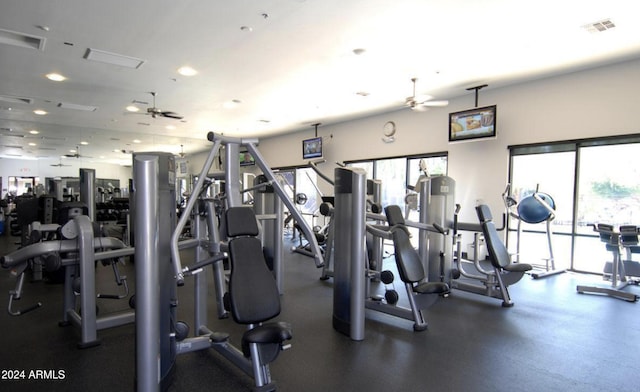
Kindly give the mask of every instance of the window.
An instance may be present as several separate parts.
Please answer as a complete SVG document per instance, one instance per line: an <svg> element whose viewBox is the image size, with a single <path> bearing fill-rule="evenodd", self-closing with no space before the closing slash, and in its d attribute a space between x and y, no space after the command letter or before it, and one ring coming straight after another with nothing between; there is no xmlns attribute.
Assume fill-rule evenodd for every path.
<svg viewBox="0 0 640 392"><path fill-rule="evenodd" d="M591 226L597 223L607 223L616 226L627 224L640 225L640 162L636 159L640 152L640 136L621 136L526 146L511 146L510 180L512 184L512 191L517 197L524 197L538 185L540 191L550 194L556 203L556 216L552 226L553 235L552 242L557 267L602 274L604 263L612 258ZM546 240L538 225L524 225L520 248L521 257L538 258L544 253ZM510 220L508 241L509 247L515 249L515 229L518 223Z"/></svg>

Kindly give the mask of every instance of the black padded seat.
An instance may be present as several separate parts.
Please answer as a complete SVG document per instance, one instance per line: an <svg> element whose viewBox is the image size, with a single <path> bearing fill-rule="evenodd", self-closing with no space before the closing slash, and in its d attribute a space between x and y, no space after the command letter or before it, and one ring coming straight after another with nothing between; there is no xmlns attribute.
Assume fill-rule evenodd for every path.
<svg viewBox="0 0 640 392"><path fill-rule="evenodd" d="M413 286L413 291L420 294L444 294L449 292L449 287L446 283L440 282L426 282Z"/></svg>
<svg viewBox="0 0 640 392"><path fill-rule="evenodd" d="M290 323L284 322L273 322L264 324L249 330L242 336L242 347L243 353L246 357L250 357L249 343L267 344L280 343L292 339L292 328Z"/></svg>
<svg viewBox="0 0 640 392"><path fill-rule="evenodd" d="M532 269L532 266L528 264L524 263L511 263L503 267L504 270L511 272L526 272Z"/></svg>
<svg viewBox="0 0 640 392"><path fill-rule="evenodd" d="M514 263L511 261L511 257L498 232L495 226L491 212L488 206L484 204L476 206L476 210L483 232L489 253L491 263L493 267L499 270L503 269L510 272L525 272L530 270L533 268L530 264L522 263Z"/></svg>

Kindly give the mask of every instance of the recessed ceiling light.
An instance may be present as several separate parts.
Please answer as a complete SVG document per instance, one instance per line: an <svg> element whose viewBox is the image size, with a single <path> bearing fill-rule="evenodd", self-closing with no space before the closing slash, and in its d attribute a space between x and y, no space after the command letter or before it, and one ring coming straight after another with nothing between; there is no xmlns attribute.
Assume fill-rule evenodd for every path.
<svg viewBox="0 0 640 392"><path fill-rule="evenodd" d="M29 133L31 134L35 134L33 135L39 134L39 131L35 130L30 130Z"/></svg>
<svg viewBox="0 0 640 392"><path fill-rule="evenodd" d="M36 143L31 142L27 144L30 146L36 146Z"/></svg>
<svg viewBox="0 0 640 392"><path fill-rule="evenodd" d="M141 143L141 141L137 139L135 139L134 138L133 143Z"/></svg>
<svg viewBox="0 0 640 392"><path fill-rule="evenodd" d="M241 31L248 32L252 32L253 29L249 26L241 26Z"/></svg>
<svg viewBox="0 0 640 392"><path fill-rule="evenodd" d="M168 125L167 124L166 129L171 130L173 130L177 128L173 125Z"/></svg>
<svg viewBox="0 0 640 392"><path fill-rule="evenodd" d="M33 111L35 114L40 115L45 115L48 113L45 110L37 109Z"/></svg>
<svg viewBox="0 0 640 392"><path fill-rule="evenodd" d="M197 74L198 73L196 70L189 66L182 66L176 71L180 74L184 76L193 76Z"/></svg>
<svg viewBox="0 0 640 392"><path fill-rule="evenodd" d="M80 144L83 145L87 145L90 143L86 141L81 141Z"/></svg>
<svg viewBox="0 0 640 392"><path fill-rule="evenodd" d="M131 105L126 107L126 110L130 112L138 112L140 109L138 107Z"/></svg>
<svg viewBox="0 0 640 392"><path fill-rule="evenodd" d="M66 80L66 77L60 74L56 73L50 73L45 75L49 80L54 81L62 81Z"/></svg>

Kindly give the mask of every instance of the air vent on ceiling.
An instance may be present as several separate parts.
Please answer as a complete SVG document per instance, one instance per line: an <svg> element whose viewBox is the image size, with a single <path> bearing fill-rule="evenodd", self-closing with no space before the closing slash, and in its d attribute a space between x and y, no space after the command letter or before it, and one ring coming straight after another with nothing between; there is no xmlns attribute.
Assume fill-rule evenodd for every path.
<svg viewBox="0 0 640 392"><path fill-rule="evenodd" d="M13 96L5 95L0 95L0 101L12 103L32 104L33 103L33 99L24 97Z"/></svg>
<svg viewBox="0 0 640 392"><path fill-rule="evenodd" d="M42 37L34 36L26 34L8 30L0 29L0 43L20 47L40 50L44 50L46 39Z"/></svg>
<svg viewBox="0 0 640 392"><path fill-rule="evenodd" d="M22 134L12 132L10 133L1 133L0 135L2 136L9 137L13 137L24 138L25 136L26 135Z"/></svg>
<svg viewBox="0 0 640 392"><path fill-rule="evenodd" d="M115 65L121 66L134 69L138 69L144 62L144 60L137 58L108 52L92 48L88 48L86 52L84 57L85 59Z"/></svg>
<svg viewBox="0 0 640 392"><path fill-rule="evenodd" d="M604 19L599 21L592 23L587 24L583 26L582 27L586 30L591 33L603 32L612 29L616 26L610 19Z"/></svg>
<svg viewBox="0 0 640 392"><path fill-rule="evenodd" d="M93 106L83 105L70 103L60 102L57 106L64 109L78 110L83 111L90 111L92 112L97 110L97 107Z"/></svg>

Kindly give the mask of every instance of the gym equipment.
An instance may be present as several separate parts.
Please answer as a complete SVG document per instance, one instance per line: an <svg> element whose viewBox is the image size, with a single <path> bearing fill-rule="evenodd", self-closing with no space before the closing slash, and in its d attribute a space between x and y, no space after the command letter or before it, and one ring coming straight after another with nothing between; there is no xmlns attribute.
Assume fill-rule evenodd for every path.
<svg viewBox="0 0 640 392"><path fill-rule="evenodd" d="M231 271L229 282L229 305L233 319L238 323L248 325L248 330L242 335L242 351L245 357L250 358L252 365L254 379L258 388L263 388L271 383L268 364L274 360L280 351L290 346L282 344L292 338L291 325L283 322L262 323L276 317L280 312L280 294L274 277L267 267L263 254L261 241L256 237L259 233L256 219L252 210L245 207L231 207L226 211L227 223L227 233L230 238L228 246Z"/></svg>
<svg viewBox="0 0 640 392"><path fill-rule="evenodd" d="M454 205L455 189L455 181L447 176L425 177L418 181L417 187L419 192L420 214L420 222L424 224L429 221L431 225L451 229L443 233L436 233L428 231L421 231L419 237L419 253L425 265L425 269L428 273L428 280L434 282L444 282L451 288L500 299L504 307L511 307L513 303L509 296L507 287L519 281L525 275L520 271L510 271L503 267L504 260L480 260L477 247L480 241L479 236L475 234L476 249L473 262L462 259L460 231L470 231L476 233L484 232L483 224L489 224L493 232L495 228L490 215L478 215L481 224L459 222L458 217L460 206ZM486 244L497 248L505 245L492 237L492 244Z"/></svg>
<svg viewBox="0 0 640 392"><path fill-rule="evenodd" d="M410 314L398 306L394 307L401 312L389 313L414 321L414 330L419 331L425 330L427 326L423 311L435 303L438 298L449 293L449 285L442 282L426 282L426 273L419 255L411 243L408 228L405 224L400 207L396 205L390 205L385 208L385 213L389 226L389 231L392 235L396 265L401 279L405 286L410 306ZM446 235L446 230L441 227L434 226L435 230L442 235ZM389 278L381 275L381 280L388 285ZM394 305L387 297L390 291L386 291L385 296L390 304ZM427 230L434 230L430 228L423 228ZM389 295L394 298L393 294Z"/></svg>
<svg viewBox="0 0 640 392"><path fill-rule="evenodd" d="M508 215L516 219L518 223L517 227L516 248L516 261L520 261L520 250L522 227L522 222L533 224L545 222L546 226L545 232L547 240L549 255L545 260L545 266L539 266L533 265L534 269L529 274L535 279L551 276L565 272L565 269L556 269L552 243L552 234L551 224L555 217L555 203L552 197L545 193L539 192L539 185L536 186L536 190L530 195L523 198L518 202L515 198L510 195L510 184L508 183L502 196Z"/></svg>
<svg viewBox="0 0 640 392"><path fill-rule="evenodd" d="M499 235L496 228L488 205L481 204L476 207L476 211L480 222L489 253L491 264L493 266L495 279L497 280L499 292L503 300L502 306L507 307L513 306L513 302L511 299L507 288L509 284L519 281L526 272L532 269L531 265L523 263L512 263L511 256L506 248Z"/></svg>
<svg viewBox="0 0 640 392"><path fill-rule="evenodd" d="M636 302L640 297L634 293L622 290L628 285L640 283L639 281L626 278L625 265L621 255L621 248L623 244L622 238L625 238L626 246L632 247L637 245L637 229L633 230L631 226L622 226L616 231L613 225L599 223L591 226L598 233L601 241L605 243L606 249L611 252L613 256L613 260L611 264L611 287L605 287L578 285L576 289L578 293L586 293L603 294L615 298L624 300L630 302ZM635 235L635 242L633 237Z"/></svg>
<svg viewBox="0 0 640 392"><path fill-rule="evenodd" d="M302 224L303 231L309 236L312 231L305 223L255 146L258 140L225 137L211 133L207 137L213 144L193 190L192 195L200 195L208 173L223 144L225 148L225 172L224 213L217 214L213 199L189 198L184 211L176 224L173 215L164 224L158 221L158 211L168 210L175 199L168 196L174 173L173 155L161 153L134 155L135 206L143 206L135 211L137 313L136 319L136 361L137 389L146 391L157 390L170 382L176 355L199 350L213 349L254 379L256 391L275 390L268 366L281 350L289 347L283 343L291 337L289 325L280 323L259 325L277 314L280 293L274 273L268 270L261 243L254 234L259 234L253 209L242 205L239 183L239 163L237 159L239 147L243 146L251 153L274 192ZM208 308L206 301L208 294L207 276L202 272L208 265L212 265L216 298L219 309L226 305L235 321L248 324L248 330L243 335L243 349L238 349L229 342L229 334L211 331L206 325ZM186 276L193 277L194 309L194 336L188 337L186 324L176 320L176 285L184 285ZM183 267L179 251L187 246L196 246L194 264ZM192 219L193 239L177 242L188 219ZM323 259L317 243L311 240L317 267L322 267ZM223 268L226 257L232 267L229 277L229 291L225 292L227 277ZM275 272L281 262L276 256L273 261ZM261 301L270 301L256 307L255 296ZM218 318L226 318L228 313L219 311ZM236 275L247 271L249 278ZM245 300L249 301L250 309L245 308ZM265 200L257 202L271 204Z"/></svg>
<svg viewBox="0 0 640 392"><path fill-rule="evenodd" d="M439 295L448 293L448 285L439 282L417 283L424 279L425 274L419 257L411 245L404 225L388 217L390 227L382 230L379 226L366 224L365 202L366 196L366 173L361 168L335 168L335 198L336 202L334 214L335 227L334 258L334 281L333 316L332 321L334 329L357 341L364 339L365 308L414 321L414 331L424 331L427 326L422 311L435 302ZM396 250L396 262L401 278L405 285L411 309L405 308L397 305L398 297L397 292L389 290L385 293L386 303L379 298L370 296L370 279L380 279L385 284L391 283L393 278L388 271L379 272L367 268L366 237L367 232L379 237L393 239ZM390 217L399 215L402 220L402 212L396 206L387 210ZM376 220L384 220L383 216Z"/></svg>
<svg viewBox="0 0 640 392"><path fill-rule="evenodd" d="M134 315L130 311L97 317L96 312L96 300L99 296L95 289L95 261L108 260L108 263L116 263L118 258L133 253L120 240L108 237L95 237L93 226L87 215L78 215L59 229L66 239L38 242L28 245L0 258L0 263L3 268L12 269L12 273L17 277L16 289L10 292L8 310L9 314L17 316L42 306L41 302L21 310L12 310L12 302L21 298L25 274L31 260L41 258L45 267L50 270L65 269L63 316L60 326L74 324L81 329L81 340L78 344L79 349L98 345L97 331L103 329L134 322ZM124 278L114 269L117 282L122 282ZM79 297L79 307L84 312L76 311L77 299Z"/></svg>

